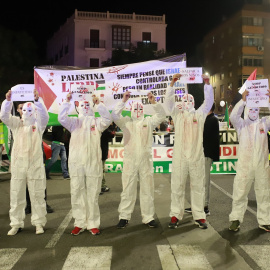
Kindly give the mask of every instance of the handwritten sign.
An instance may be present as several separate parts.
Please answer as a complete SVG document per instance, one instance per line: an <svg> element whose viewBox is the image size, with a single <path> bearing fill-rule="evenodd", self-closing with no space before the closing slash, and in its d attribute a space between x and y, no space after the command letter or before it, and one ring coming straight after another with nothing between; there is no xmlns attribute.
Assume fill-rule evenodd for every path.
<svg viewBox="0 0 270 270"><path fill-rule="evenodd" d="M34 84L20 84L11 88L11 101L33 101L34 99Z"/></svg>
<svg viewBox="0 0 270 270"><path fill-rule="evenodd" d="M202 68L200 67L194 68L182 68L180 69L181 79L180 78L181 83L188 84L201 83L203 82L202 77Z"/></svg>
<svg viewBox="0 0 270 270"><path fill-rule="evenodd" d="M71 85L72 100L75 101L88 100L92 100L92 96L95 90L94 85L82 85L75 84Z"/></svg>
<svg viewBox="0 0 270 270"><path fill-rule="evenodd" d="M247 80L246 83L246 90L249 91L249 94L246 99L247 101L247 106L251 108L254 107L268 107L269 105L269 96L265 95L269 92L267 91L269 88L268 79L263 79L261 80Z"/></svg>

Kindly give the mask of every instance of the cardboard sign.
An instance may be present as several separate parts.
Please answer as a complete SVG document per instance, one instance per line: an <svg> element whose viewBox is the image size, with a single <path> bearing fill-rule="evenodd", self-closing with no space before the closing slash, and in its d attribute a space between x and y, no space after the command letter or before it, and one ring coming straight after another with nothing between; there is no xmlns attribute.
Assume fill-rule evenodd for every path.
<svg viewBox="0 0 270 270"><path fill-rule="evenodd" d="M88 100L88 101L92 100L92 96L95 90L94 86L92 85L81 85L73 84L72 86L71 84L71 89L70 93L72 94L72 100L75 101Z"/></svg>
<svg viewBox="0 0 270 270"><path fill-rule="evenodd" d="M34 91L35 87L34 84L20 84L11 88L11 101L33 101L34 99Z"/></svg>
<svg viewBox="0 0 270 270"><path fill-rule="evenodd" d="M201 67L197 68L196 67L194 68L181 68L180 70L180 74L182 75L180 79L181 83L188 84L201 83L203 82L202 75L202 69Z"/></svg>
<svg viewBox="0 0 270 270"><path fill-rule="evenodd" d="M246 90L249 91L249 95L246 97L247 107L251 107L249 108L256 107L268 107L269 105L269 96L265 95L268 93L269 86L268 83L268 79L263 79L261 80L252 80L246 81Z"/></svg>

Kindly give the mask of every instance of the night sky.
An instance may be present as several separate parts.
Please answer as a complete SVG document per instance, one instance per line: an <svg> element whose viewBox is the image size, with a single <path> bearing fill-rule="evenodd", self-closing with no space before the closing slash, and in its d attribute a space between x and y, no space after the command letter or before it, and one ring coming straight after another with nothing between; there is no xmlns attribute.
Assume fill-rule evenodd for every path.
<svg viewBox="0 0 270 270"><path fill-rule="evenodd" d="M180 54L186 52L188 57L193 52L195 47L202 39L205 34L219 23L225 18L236 12L243 5L243 0L191 0L185 1L181 0L175 1L165 1L161 4L153 1L126 1L111 1L107 4L103 1L85 1L76 0L71 2L67 1L21 1L17 3L13 1L5 1L5 5L1 7L0 21L0 25L12 30L21 31L26 31L37 43L39 48L40 54L44 54L46 46L46 42L61 25L77 10L84 11L120 13L125 13L130 14L134 12L137 14L163 16L161 15L166 14L167 32L166 30L167 40L167 50L174 54Z"/></svg>

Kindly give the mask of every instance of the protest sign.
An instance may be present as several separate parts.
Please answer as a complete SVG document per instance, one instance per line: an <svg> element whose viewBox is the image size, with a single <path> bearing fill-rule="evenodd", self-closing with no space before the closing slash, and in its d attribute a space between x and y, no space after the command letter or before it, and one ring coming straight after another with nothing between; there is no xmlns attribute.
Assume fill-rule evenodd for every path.
<svg viewBox="0 0 270 270"><path fill-rule="evenodd" d="M50 118L49 125L59 124L57 119L59 108L63 101L74 85L79 86L93 86L93 93L101 99L109 110L112 110L117 103L122 100L124 92L131 91L131 96L125 107L124 111L129 112L135 99L139 99L144 105L144 111L146 115L152 115L154 112L146 93L152 92L157 102L163 104L167 88L171 81L172 77L175 73L180 73L180 69L186 67L186 54L181 54L161 59L118 66L107 67L95 69L46 66L36 67L34 70L34 83L48 110ZM186 85L178 81L174 85L176 96L176 103L181 95L186 92ZM69 114L77 114L74 103Z"/></svg>
<svg viewBox="0 0 270 270"><path fill-rule="evenodd" d="M72 94L72 101L90 100L91 100L94 92L96 90L94 85L81 85L73 84L72 86L71 84L71 89L70 93Z"/></svg>
<svg viewBox="0 0 270 270"><path fill-rule="evenodd" d="M34 84L18 84L20 85L15 85L15 86L11 88L11 101L33 101L34 99L34 88L35 88Z"/></svg>
<svg viewBox="0 0 270 270"><path fill-rule="evenodd" d="M263 79L261 80L247 80L246 83L246 90L250 92L249 93L247 97L246 96L247 107L251 107L249 108L256 107L268 107L269 105L269 96L265 95L269 92L267 91L269 88L268 83L268 79Z"/></svg>
<svg viewBox="0 0 270 270"><path fill-rule="evenodd" d="M193 67L195 68L181 68L180 70L180 74L182 75L180 79L181 83L188 84L197 83L201 83L203 82L202 75L202 68L197 68Z"/></svg>

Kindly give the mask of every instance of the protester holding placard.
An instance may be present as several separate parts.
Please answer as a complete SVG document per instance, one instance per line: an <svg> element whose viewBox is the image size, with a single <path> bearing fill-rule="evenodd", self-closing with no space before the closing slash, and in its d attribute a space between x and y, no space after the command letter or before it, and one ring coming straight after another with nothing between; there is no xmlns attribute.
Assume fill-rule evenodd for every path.
<svg viewBox="0 0 270 270"><path fill-rule="evenodd" d="M118 209L119 215L119 223L117 224L117 228L125 228L131 218L131 214L133 213L137 195L137 182L140 181L140 202L142 218L142 222L152 228L157 227L157 224L154 219L155 210L154 203L154 185L153 172L152 149L152 137L154 128L158 126L166 118L166 114L161 104L156 103L154 95L150 92L148 94L148 98L155 112L152 117L144 117L144 107L141 102L135 101L132 104L131 113L131 117L127 116L123 117L121 114L123 109L125 108L125 104L130 97L130 92L128 91L124 93L123 98L115 107L112 112L113 121L120 127L123 132L124 142L124 152L122 182L123 190L121 194L121 201Z"/></svg>
<svg viewBox="0 0 270 270"><path fill-rule="evenodd" d="M183 217L184 212L185 188L186 181L189 174L191 185L191 202L192 214L196 225L203 229L207 229L206 216L204 211L205 183L205 160L203 146L203 136L204 124L206 117L212 106L214 101L213 94L213 89L209 82L209 78L206 76L203 77L205 83L204 88L204 93L205 99L202 105L197 110L193 109L195 104L193 96L189 94L185 94L182 99L182 103L175 105L175 96L174 83L181 78L181 74L175 74L166 92L165 104L173 119L175 128L175 137L172 164L171 185L171 206L170 213L171 221L169 224L170 229L178 227L180 221Z"/></svg>
<svg viewBox="0 0 270 270"><path fill-rule="evenodd" d="M62 126L69 130L71 134L69 150L69 166L71 194L72 213L75 220L74 228L70 234L77 235L84 231L87 228L91 234L96 235L100 234L99 225L100 227L100 212L98 203L98 199L101 187L101 183L103 171L102 162L102 156L100 142L101 133L109 126L112 121L110 113L103 103L99 102L99 98L93 96L93 103L100 117L95 117L92 106L93 106L88 100L80 100L77 108L78 112L78 117L69 117L68 115L71 105L72 94L68 93L66 100L62 104L59 112L58 119Z"/></svg>
<svg viewBox="0 0 270 270"><path fill-rule="evenodd" d="M10 194L10 209L11 229L8 233L8 235L16 235L24 226L26 195L26 185L27 185L30 193L32 213L31 220L32 225L36 227L36 234L40 234L44 233L44 227L46 223L46 203L44 197L46 185L46 180L43 159L42 146L42 136L48 122L49 117L45 106L36 89L34 92L34 103L30 102L24 103L22 110L22 119L11 115L12 103L11 99L12 95L10 90L6 95L6 100L2 103L0 119L11 129L14 139L13 147L11 155L11 171Z"/></svg>
<svg viewBox="0 0 270 270"><path fill-rule="evenodd" d="M270 128L270 116L259 119L259 108L251 108L245 107L249 93L246 89L242 95L242 99L235 106L231 113L230 119L236 130L238 135L239 144L238 151L238 158L236 171L236 175L234 179L232 210L229 216L229 219L231 223L229 230L234 231L238 231L242 222L243 222L245 212L247 208L248 196L251 186L254 180L254 186L257 204L257 220L260 228L268 232L270 231L270 194L269 171L269 159L268 140L267 133ZM245 106L244 120L241 116ZM270 90L268 90L268 105L269 101Z"/></svg>

